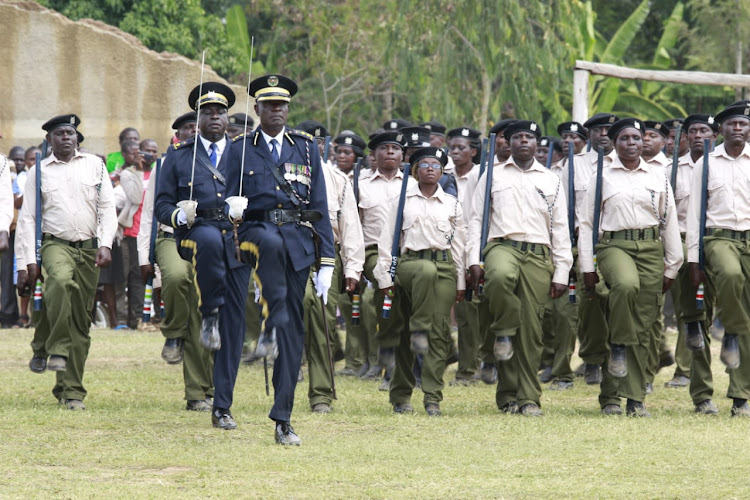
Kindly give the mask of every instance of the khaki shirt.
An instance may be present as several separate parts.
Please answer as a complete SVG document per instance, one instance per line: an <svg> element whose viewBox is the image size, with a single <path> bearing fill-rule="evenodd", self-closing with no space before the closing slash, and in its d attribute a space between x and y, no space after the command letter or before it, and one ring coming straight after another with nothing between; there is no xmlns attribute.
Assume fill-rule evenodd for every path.
<svg viewBox="0 0 750 500"><path fill-rule="evenodd" d="M574 155L574 178L575 200L575 227L579 228L585 199L590 179L596 175L598 155L596 151L591 151ZM608 167L616 156L614 149L608 154L604 155L603 160L604 169ZM561 178L567 196L568 191L567 186L568 186L569 170L565 167Z"/></svg>
<svg viewBox="0 0 750 500"><path fill-rule="evenodd" d="M113 190L106 168L100 158L94 155L77 151L68 163L60 161L53 154L41 162L42 174L42 232L64 240L74 242L87 240L94 237L98 237L98 246L110 248L118 225ZM35 251L36 185L36 168L32 168L28 175L28 186L19 218L18 227L22 232L16 236L16 256L19 270L36 261Z"/></svg>
<svg viewBox="0 0 750 500"><path fill-rule="evenodd" d="M365 247L361 224L358 215L352 186L348 178L336 168L323 163L323 170L326 188L329 214L334 237L334 242L339 245L345 277L354 279L358 281L362 272L365 259Z"/></svg>
<svg viewBox="0 0 750 500"><path fill-rule="evenodd" d="M684 260L673 195L664 168L650 165L641 159L638 167L631 171L623 165L619 158L615 157L611 165L604 170L602 178L601 207L599 234L600 239L604 231L618 231L628 229L641 229L659 226L665 253L665 276L674 279ZM594 272L593 251L593 221L594 217L596 176L592 176L589 183L580 227L579 264L582 272Z"/></svg>
<svg viewBox="0 0 750 500"><path fill-rule="evenodd" d="M365 246L378 244L383 225L391 200L398 198L403 180L403 172L398 170L392 179L388 179L378 171L366 178L360 178L359 187L359 206L361 222ZM408 180L408 185L416 184L416 180L412 176Z"/></svg>
<svg viewBox="0 0 750 500"><path fill-rule="evenodd" d="M465 221L468 226L468 218L470 215L470 208L478 180L480 167L476 164L464 175L459 177L456 171L454 171L454 175L457 185L458 199L461 204L463 211Z"/></svg>
<svg viewBox="0 0 750 500"><path fill-rule="evenodd" d="M507 162L494 166L491 190L491 216L488 235L488 239L505 238L523 242L542 244L550 247L554 268L553 282L567 285L569 272L573 262L568 226L565 190L560 179L537 161L526 171L519 168L511 157ZM481 229L487 177L483 174L479 179L475 192L468 228L467 261L468 266L480 264Z"/></svg>
<svg viewBox="0 0 750 500"><path fill-rule="evenodd" d="M14 197L13 193L11 172L10 168L13 162L7 159L8 158L0 153L0 231L4 231L9 232L10 226L14 218Z"/></svg>
<svg viewBox="0 0 750 500"><path fill-rule="evenodd" d="M423 195L417 183L408 186L404 207L400 249L402 254L408 250L416 251L423 250L450 250L456 270L457 290L465 290L465 256L466 228L460 202L454 197L445 193L439 185L434 195L428 198ZM378 249L378 263L372 272L380 287L385 288L393 284L389 271L392 258L391 254L398 209L398 195L390 204L379 240Z"/></svg>
<svg viewBox="0 0 750 500"><path fill-rule="evenodd" d="M688 209L693 172L700 171L700 164L693 162L689 151L687 154L677 159L678 163L674 194L678 220L680 233L686 233L687 229L687 223ZM672 175L672 165L671 161L667 169L667 174L670 180Z"/></svg>
<svg viewBox="0 0 750 500"><path fill-rule="evenodd" d="M707 197L706 228L720 228L741 231L750 230L750 145L746 144L740 155L736 159L729 156L723 145L717 146L715 150L709 154L708 193ZM688 261L697 263L699 254L699 236L702 171L703 158L696 162L698 169L692 179L688 210L687 231Z"/></svg>

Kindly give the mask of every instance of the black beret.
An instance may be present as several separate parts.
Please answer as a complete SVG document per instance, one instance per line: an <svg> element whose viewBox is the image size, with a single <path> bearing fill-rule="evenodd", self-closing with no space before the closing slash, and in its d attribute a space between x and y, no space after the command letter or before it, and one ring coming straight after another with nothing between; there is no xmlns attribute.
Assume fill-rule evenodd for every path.
<svg viewBox="0 0 750 500"><path fill-rule="evenodd" d="M596 127L603 126L610 126L618 120L619 120L619 116L609 113L597 113L591 117L583 124L586 129L589 130Z"/></svg>
<svg viewBox="0 0 750 500"><path fill-rule="evenodd" d="M431 134L438 135L445 135L446 130L446 126L436 121L434 120L420 124L420 126L425 127L429 129Z"/></svg>
<svg viewBox="0 0 750 500"><path fill-rule="evenodd" d="M351 147L354 152L359 156L363 156L366 145L365 141L359 136L355 134L351 133L342 133L334 139L334 143L338 146L346 146Z"/></svg>
<svg viewBox="0 0 750 500"><path fill-rule="evenodd" d="M510 140L513 135L520 132L528 132L534 134L538 141L541 137L541 130L539 126L536 122L525 120L516 120L515 122L509 125L504 129L503 133L506 140Z"/></svg>
<svg viewBox="0 0 750 500"><path fill-rule="evenodd" d="M228 119L228 124L233 125L240 126L244 126L246 122L248 126L252 127L254 124L253 118L249 116L244 113L236 113L229 116Z"/></svg>
<svg viewBox="0 0 750 500"><path fill-rule="evenodd" d="M61 126L70 126L77 130L77 127L80 125L81 121L77 115L73 114L68 114L64 115L57 116L49 120L42 125L42 129L49 132Z"/></svg>
<svg viewBox="0 0 750 500"><path fill-rule="evenodd" d="M623 130L627 128L634 128L640 131L642 135L646 128L644 123L640 120L636 118L623 118L613 123L609 129L607 134L610 139L614 141L617 137L619 133Z"/></svg>
<svg viewBox="0 0 750 500"><path fill-rule="evenodd" d="M412 167L416 164L421 160L425 158L435 158L440 161L440 162L444 168L448 161L448 156L441 148L433 147L424 147L414 151L410 157L410 163Z"/></svg>
<svg viewBox="0 0 750 500"><path fill-rule="evenodd" d="M663 122L664 126L670 131L676 129L678 125L682 125L684 123L684 119L682 118L672 118Z"/></svg>
<svg viewBox="0 0 750 500"><path fill-rule="evenodd" d="M171 126L173 130L177 130L187 123L192 122L196 122L197 118L197 114L195 111L191 111L182 115L175 119L175 120Z"/></svg>
<svg viewBox="0 0 750 500"><path fill-rule="evenodd" d="M458 128L455 128L448 131L447 135L449 138L458 137L462 137L466 138L470 140L478 140L481 136L481 132L475 129L467 127L462 127Z"/></svg>
<svg viewBox="0 0 750 500"><path fill-rule="evenodd" d="M203 84L195 87L190 93L188 99L188 103L191 109L197 110L199 105L216 104L222 105L228 108L232 107L235 101L235 94L228 86L218 82L204 82Z"/></svg>
<svg viewBox="0 0 750 500"><path fill-rule="evenodd" d="M391 130L375 135L368 144L368 148L372 150L376 149L380 144L394 144L398 145L403 149L406 145L407 141L403 132L395 130Z"/></svg>
<svg viewBox="0 0 750 500"><path fill-rule="evenodd" d="M84 141L84 137L82 133L80 131L76 131L78 144L80 144Z"/></svg>
<svg viewBox="0 0 750 500"><path fill-rule="evenodd" d="M554 150L555 150L561 153L563 152L563 148L561 139L557 137L551 136L543 136L539 141L538 146L543 147L547 147L552 146Z"/></svg>
<svg viewBox="0 0 750 500"><path fill-rule="evenodd" d="M328 136L328 133L325 127L320 123L316 121L312 120L307 120L298 124L295 128L303 131L308 133L314 137L319 138L324 138Z"/></svg>
<svg viewBox="0 0 750 500"><path fill-rule="evenodd" d="M734 117L741 116L750 119L750 101L738 101L727 107L715 116L715 120L720 124L729 118Z"/></svg>
<svg viewBox="0 0 750 500"><path fill-rule="evenodd" d="M296 83L292 80L282 75L276 74L270 74L257 78L250 83L248 87L248 91L249 95L255 98L256 102L267 101L284 101L289 102L293 96L297 93L298 88Z"/></svg>
<svg viewBox="0 0 750 500"><path fill-rule="evenodd" d="M669 134L669 129L662 122L650 120L647 120L643 122L646 130L652 130L661 134L666 138Z"/></svg>
<svg viewBox="0 0 750 500"><path fill-rule="evenodd" d="M718 123L715 118L711 115L707 114L693 114L684 119L683 126L683 131L687 132L692 124L704 124L708 126L717 134L719 130Z"/></svg>
<svg viewBox="0 0 750 500"><path fill-rule="evenodd" d="M428 147L430 144L430 130L425 127L410 126L399 129L404 135L406 140L406 147L412 148L417 147Z"/></svg>
<svg viewBox="0 0 750 500"><path fill-rule="evenodd" d="M506 127L519 120L515 119L504 119L497 122L490 130L489 134L498 134L504 130Z"/></svg>
<svg viewBox="0 0 750 500"><path fill-rule="evenodd" d="M580 136L585 140L587 139L587 133L585 127L581 124L577 122L573 121L567 121L569 122L564 122L558 125L557 130L558 134L562 135L564 133L572 133L576 134Z"/></svg>
<svg viewBox="0 0 750 500"><path fill-rule="evenodd" d="M396 130L407 127L411 127L412 125L411 123L402 119L396 118L385 122L382 127L386 130Z"/></svg>

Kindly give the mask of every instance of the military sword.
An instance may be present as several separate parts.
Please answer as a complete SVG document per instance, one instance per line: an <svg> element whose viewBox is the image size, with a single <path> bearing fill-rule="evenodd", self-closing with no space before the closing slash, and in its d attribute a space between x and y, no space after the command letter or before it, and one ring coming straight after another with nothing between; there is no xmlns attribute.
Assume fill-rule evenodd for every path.
<svg viewBox="0 0 750 500"><path fill-rule="evenodd" d="M574 153L573 143L569 141L568 146L568 215L569 235L572 247L576 245L575 228L575 208L576 204L575 191L575 176ZM569 295L569 303L576 303L576 282L575 278L569 278L569 283L568 287Z"/></svg>

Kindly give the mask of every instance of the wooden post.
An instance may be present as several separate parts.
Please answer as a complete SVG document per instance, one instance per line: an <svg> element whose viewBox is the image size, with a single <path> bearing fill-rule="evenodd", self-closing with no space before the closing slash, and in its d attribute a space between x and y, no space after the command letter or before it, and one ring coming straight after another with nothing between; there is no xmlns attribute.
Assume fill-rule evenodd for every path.
<svg viewBox="0 0 750 500"><path fill-rule="evenodd" d="M590 74L588 70L575 68L574 73L574 84L573 101L572 120L581 123L585 122L589 116L588 106L589 84L589 78Z"/></svg>

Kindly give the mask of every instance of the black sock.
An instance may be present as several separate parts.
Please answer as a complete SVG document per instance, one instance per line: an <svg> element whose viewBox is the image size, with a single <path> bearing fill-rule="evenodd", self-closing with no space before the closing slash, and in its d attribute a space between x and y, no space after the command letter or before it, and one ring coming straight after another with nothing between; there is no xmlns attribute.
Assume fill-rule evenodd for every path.
<svg viewBox="0 0 750 500"><path fill-rule="evenodd" d="M739 398L733 398L733 406L736 407L740 407L744 405L747 401L747 399Z"/></svg>

